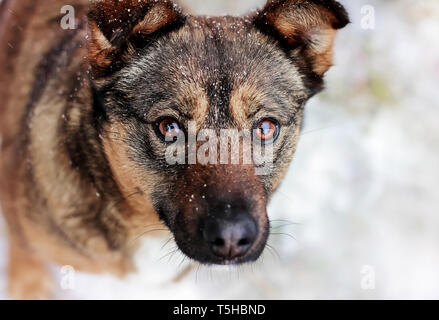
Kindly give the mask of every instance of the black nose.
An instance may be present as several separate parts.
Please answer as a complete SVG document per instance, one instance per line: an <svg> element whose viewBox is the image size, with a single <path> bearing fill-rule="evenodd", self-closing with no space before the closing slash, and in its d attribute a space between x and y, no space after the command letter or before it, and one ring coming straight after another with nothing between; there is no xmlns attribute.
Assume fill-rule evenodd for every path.
<svg viewBox="0 0 439 320"><path fill-rule="evenodd" d="M249 250L256 239L257 235L257 225L253 218L247 214L240 214L232 218L224 219L218 219L212 218L205 221L203 229L203 237L211 250L216 256L229 260L244 256Z"/></svg>

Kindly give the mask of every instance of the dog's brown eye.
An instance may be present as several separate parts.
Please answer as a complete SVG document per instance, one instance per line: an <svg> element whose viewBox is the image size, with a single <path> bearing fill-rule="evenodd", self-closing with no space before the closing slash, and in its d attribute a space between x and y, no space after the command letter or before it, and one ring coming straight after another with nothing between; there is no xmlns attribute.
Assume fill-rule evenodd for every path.
<svg viewBox="0 0 439 320"><path fill-rule="evenodd" d="M159 126L159 130L162 135L167 138L173 138L177 137L180 131L180 127L178 123L175 119L169 118L167 118L160 121Z"/></svg>
<svg viewBox="0 0 439 320"><path fill-rule="evenodd" d="M256 127L255 132L256 138L262 141L266 142L270 142L276 139L278 135L279 129L279 128L278 124L271 120L266 119L258 123Z"/></svg>

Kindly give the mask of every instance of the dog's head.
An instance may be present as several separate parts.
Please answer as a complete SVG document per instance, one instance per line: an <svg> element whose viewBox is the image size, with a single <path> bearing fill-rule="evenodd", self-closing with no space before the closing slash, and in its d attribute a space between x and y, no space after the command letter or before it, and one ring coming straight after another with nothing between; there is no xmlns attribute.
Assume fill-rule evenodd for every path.
<svg viewBox="0 0 439 320"><path fill-rule="evenodd" d="M196 17L183 14L177 6L168 0L103 0L96 3L89 15L90 28L89 58L97 99L95 110L100 121L105 152L119 186L127 199L135 192L137 210L148 210L149 203L172 232L180 249L188 256L203 263L230 264L257 260L265 246L270 226L266 211L267 201L284 176L292 159L298 141L305 102L322 88L324 73L331 67L333 43L336 31L348 23L347 12L334 0L271 0L261 11L245 17ZM257 155L270 155L269 161L256 161Z"/></svg>

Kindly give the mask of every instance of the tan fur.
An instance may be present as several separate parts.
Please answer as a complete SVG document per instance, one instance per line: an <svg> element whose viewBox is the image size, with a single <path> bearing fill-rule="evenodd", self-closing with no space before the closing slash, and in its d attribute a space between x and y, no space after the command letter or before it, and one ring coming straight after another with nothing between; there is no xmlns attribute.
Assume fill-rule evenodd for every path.
<svg viewBox="0 0 439 320"><path fill-rule="evenodd" d="M159 3L153 7L147 14L143 20L133 29L132 33L150 34L158 30L169 23L169 21L174 21L177 17L177 12L173 10L172 5L171 6L168 4Z"/></svg>
<svg viewBox="0 0 439 320"><path fill-rule="evenodd" d="M230 101L230 106L231 113L237 123L241 128L245 128L245 126L248 122L248 116L255 112L257 107L265 100L257 86L251 83L247 82L238 86L232 93Z"/></svg>
<svg viewBox="0 0 439 320"><path fill-rule="evenodd" d="M111 66L112 60L111 55L115 53L115 50L107 39L102 33L95 22L91 20L90 24L90 28L91 38L89 46L89 60L92 64L95 69L105 69Z"/></svg>
<svg viewBox="0 0 439 320"><path fill-rule="evenodd" d="M83 234L84 239L89 239L83 245L93 251L102 252L102 257L94 259L67 246L54 234L50 234L41 224L36 224L26 217L32 212L39 210L26 195L24 189L25 163L18 156L15 146L21 127L24 110L34 79L34 71L40 59L30 59L29 54L37 57L46 52L61 35L71 31L62 30L59 26L60 17L59 10L52 10L64 6L65 2L61 0L42 1L41 0L23 2L19 1L8 1L0 19L0 42L2 47L7 49L0 52L0 100L2 151L0 155L0 194L2 209L9 226L10 244L9 289L13 298L49 298L52 286L45 261L52 261L61 265L66 264L72 265L79 270L102 272L112 272L121 275L132 269L129 262L124 255L109 253L106 244L98 238L90 238L90 234ZM54 148L58 142L55 122L61 119L60 103L55 99L58 95L56 85L53 93L36 108L34 121L30 125L32 133L31 152L39 185L33 189L41 188L52 194L53 198L48 199L48 204L57 214L54 218L68 216L74 198L65 199L61 191L66 188L72 189L77 183L77 177L70 173L63 178L65 186L51 185L52 177L62 175L69 171L62 170L62 166L69 166L65 159L59 158L54 154L48 154L40 148L39 144L52 144ZM87 9L88 0L75 0L76 15L81 16L81 7ZM78 191L78 203L83 202L82 193ZM67 224L75 224L75 219L69 219ZM80 55L76 63L84 63Z"/></svg>
<svg viewBox="0 0 439 320"><path fill-rule="evenodd" d="M126 144L122 141L125 137L125 129L122 125L114 124L105 128L105 133L103 136L103 144L106 155L120 189L124 195L130 207L130 215L125 217L133 225L132 232L132 238L139 236L141 231L148 225L160 224L158 217L153 208L148 198L149 193L148 186L139 178L146 175L151 183L154 179L154 174L151 172L145 172L135 168L126 153ZM136 226L140 227L138 230Z"/></svg>
<svg viewBox="0 0 439 320"><path fill-rule="evenodd" d="M205 91L201 88L195 83L191 82L186 86L184 86L184 90L180 93L179 99L181 100L182 104L187 106L189 112L196 123L198 129L202 126L206 119L205 118L209 110L209 103Z"/></svg>

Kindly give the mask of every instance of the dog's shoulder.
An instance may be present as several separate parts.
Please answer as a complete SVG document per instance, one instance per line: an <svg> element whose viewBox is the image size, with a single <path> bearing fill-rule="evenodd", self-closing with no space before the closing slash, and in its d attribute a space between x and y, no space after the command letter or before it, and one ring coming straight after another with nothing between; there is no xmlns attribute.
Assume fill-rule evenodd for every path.
<svg viewBox="0 0 439 320"><path fill-rule="evenodd" d="M44 65L50 67L51 60L43 61L48 53L68 34L77 32L77 30L66 30L62 28L60 22L63 15L60 10L65 4L63 0L37 1L26 1L4 0L0 7L0 46L5 49L0 51L0 130L4 144L18 135L21 129L21 119L26 111L26 107L36 86L41 85L37 76L43 72ZM75 9L75 17L80 21L84 17L88 7L88 0L75 0L70 2Z"/></svg>
<svg viewBox="0 0 439 320"><path fill-rule="evenodd" d="M98 171L107 177L106 187L111 189L111 172L105 170L105 165L96 143L99 134L93 121L94 96L88 80L87 43L87 14L89 7L89 0L77 0L70 2L75 11L75 29L64 29L61 25L63 1L7 1L1 6L0 44L7 49L0 54L0 129L2 136L2 148L0 166L1 196L3 203L12 203L11 209L6 214L11 217L20 216L30 221L34 221L47 230L49 234L58 236L57 241L79 252L84 252L95 246L100 246L97 252L118 246L120 239L106 239L104 230L100 230L96 218L102 210L117 211L119 205L110 199L103 199L97 189L93 177ZM123 232L113 234L124 236ZM105 208L105 202L110 209Z"/></svg>

